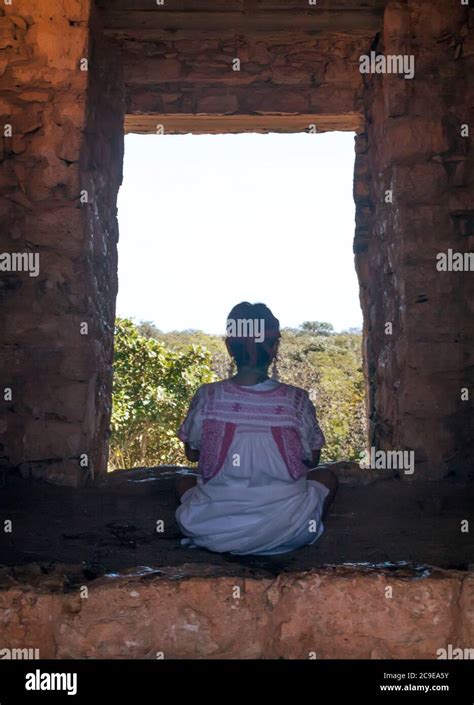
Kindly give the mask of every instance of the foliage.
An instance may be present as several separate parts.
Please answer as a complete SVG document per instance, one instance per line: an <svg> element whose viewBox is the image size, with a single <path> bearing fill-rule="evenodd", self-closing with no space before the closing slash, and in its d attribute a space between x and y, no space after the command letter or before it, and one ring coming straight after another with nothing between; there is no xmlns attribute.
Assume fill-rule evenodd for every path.
<svg viewBox="0 0 474 705"><path fill-rule="evenodd" d="M315 335L319 335L328 336L334 334L334 330L333 325L327 322L311 321L305 321L301 326L301 330Z"/></svg>
<svg viewBox="0 0 474 705"><path fill-rule="evenodd" d="M316 337L312 334L300 335L282 335L278 361L279 376L282 381L302 387L308 391L317 411L319 421L325 435L326 443L322 452L322 461L346 459L357 459L366 446L365 382L362 369L361 348L361 334L347 333Z"/></svg>
<svg viewBox="0 0 474 705"><path fill-rule="evenodd" d="M211 367L211 354L204 347L191 344L178 351L169 350L163 344L151 337L147 338L140 334L131 320L117 318L115 329L114 375L110 469L146 465L153 465L183 462L182 445L176 436L176 431L186 412L189 400L199 386L214 379Z"/></svg>
<svg viewBox="0 0 474 705"><path fill-rule="evenodd" d="M162 332L148 321L137 325L128 320L118 319L116 325L111 455L111 468L186 462L176 431L185 414L192 395L201 384L229 376L229 360L223 337L208 335L200 331ZM308 391L316 407L320 423L326 438L321 460L357 459L366 446L365 390L361 354L361 332L353 330L335 334L331 325L316 321L303 323L298 329L283 329L278 358L278 371L281 381L302 387Z"/></svg>

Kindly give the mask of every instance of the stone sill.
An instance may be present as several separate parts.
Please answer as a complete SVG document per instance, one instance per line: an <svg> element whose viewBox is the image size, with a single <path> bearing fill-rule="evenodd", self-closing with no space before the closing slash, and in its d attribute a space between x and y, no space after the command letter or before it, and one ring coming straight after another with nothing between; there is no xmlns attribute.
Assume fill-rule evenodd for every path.
<svg viewBox="0 0 474 705"><path fill-rule="evenodd" d="M195 659L309 659L438 659L442 649L456 648L467 649L474 646L474 575L469 572L399 564L372 566L367 564L328 566L314 570L282 573L277 578L230 576L230 570L211 565L188 563L177 567L138 567L119 573L108 573L89 582L81 566L59 565L46 568L36 564L14 568L4 568L0 576L0 617L3 649L38 648L40 658Z"/></svg>

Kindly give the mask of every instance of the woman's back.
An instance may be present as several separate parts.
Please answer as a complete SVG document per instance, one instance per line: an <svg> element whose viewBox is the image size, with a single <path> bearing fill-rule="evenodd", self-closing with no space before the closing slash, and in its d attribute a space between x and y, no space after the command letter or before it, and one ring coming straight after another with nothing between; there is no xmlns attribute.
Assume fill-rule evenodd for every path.
<svg viewBox="0 0 474 705"><path fill-rule="evenodd" d="M337 484L330 473L307 476L308 470L318 464L324 438L318 423L315 410L307 392L300 388L278 382L268 376L269 366L274 363L274 374L280 336L279 322L266 305L243 302L233 308L228 317L226 347L237 368L237 374L230 379L202 386L194 396L187 416L178 433L189 461L199 461L197 478L183 478L176 487L182 502L175 515L187 542L218 552L249 554L283 553L315 541L323 531L322 517L336 491Z"/></svg>
<svg viewBox="0 0 474 705"><path fill-rule="evenodd" d="M307 470L303 460L310 460L312 450L322 447L324 438L316 419L314 408L304 390L269 379L257 385L243 386L227 380L202 387L195 396L188 415L180 429L179 438L200 452L198 481L196 487L182 497L182 503L177 513L177 519L184 533L197 544L218 552L259 553L270 551L290 542L311 519L327 493L319 483L308 483L305 477Z"/></svg>

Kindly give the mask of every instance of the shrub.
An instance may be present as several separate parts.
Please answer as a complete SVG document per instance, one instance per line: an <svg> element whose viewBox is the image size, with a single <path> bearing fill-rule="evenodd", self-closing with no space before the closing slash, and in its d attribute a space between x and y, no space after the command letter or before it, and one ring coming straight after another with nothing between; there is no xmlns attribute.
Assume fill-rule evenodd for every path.
<svg viewBox="0 0 474 705"><path fill-rule="evenodd" d="M203 346L190 345L181 351L170 350L157 340L141 335L131 320L117 318L115 333L113 400L109 469L147 465L178 464L185 462L182 445L176 436L177 428L184 417L191 397L199 386L214 379L214 375L211 369L211 355Z"/></svg>

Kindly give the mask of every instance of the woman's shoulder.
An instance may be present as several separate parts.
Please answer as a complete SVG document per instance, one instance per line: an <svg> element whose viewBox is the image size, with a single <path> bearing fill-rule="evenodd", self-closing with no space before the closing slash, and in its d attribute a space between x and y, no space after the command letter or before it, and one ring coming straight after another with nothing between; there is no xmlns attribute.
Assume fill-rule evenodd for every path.
<svg viewBox="0 0 474 705"><path fill-rule="evenodd" d="M196 392L201 396L207 396L223 389L231 391L236 387L227 379L225 379L209 383L203 384ZM295 385L290 384L278 381L276 384L274 389L300 399L304 399L309 398L309 393L304 389Z"/></svg>
<svg viewBox="0 0 474 705"><path fill-rule="evenodd" d="M287 393L292 395L298 398L309 398L309 392L304 389L295 385L288 384L284 383L280 383L283 388L287 391Z"/></svg>
<svg viewBox="0 0 474 705"><path fill-rule="evenodd" d="M203 398L207 396L211 395L224 386L227 380L220 380L214 382L206 383L200 386L196 391L196 395Z"/></svg>

